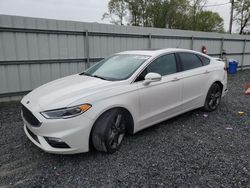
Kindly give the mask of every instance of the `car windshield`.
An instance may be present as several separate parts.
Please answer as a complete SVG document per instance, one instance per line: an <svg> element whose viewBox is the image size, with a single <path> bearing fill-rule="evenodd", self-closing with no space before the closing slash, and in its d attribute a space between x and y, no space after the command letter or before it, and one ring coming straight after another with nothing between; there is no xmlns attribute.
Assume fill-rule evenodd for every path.
<svg viewBox="0 0 250 188"><path fill-rule="evenodd" d="M113 81L120 80L124 80L128 78L146 61L150 56L143 55L127 54L118 55L115 55L101 61L91 67L82 73L80 74L82 75L86 75L96 77L102 79Z"/></svg>

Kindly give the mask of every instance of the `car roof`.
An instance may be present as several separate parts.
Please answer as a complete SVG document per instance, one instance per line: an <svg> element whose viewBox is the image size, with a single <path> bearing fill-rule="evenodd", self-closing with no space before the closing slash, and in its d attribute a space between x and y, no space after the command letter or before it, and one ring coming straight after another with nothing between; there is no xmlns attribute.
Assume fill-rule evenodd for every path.
<svg viewBox="0 0 250 188"><path fill-rule="evenodd" d="M142 50L138 50L126 51L118 53L116 54L128 54L143 55L154 56L159 55L163 53L174 52L187 52L200 53L195 51L185 49L175 48L166 48L164 49L156 49Z"/></svg>

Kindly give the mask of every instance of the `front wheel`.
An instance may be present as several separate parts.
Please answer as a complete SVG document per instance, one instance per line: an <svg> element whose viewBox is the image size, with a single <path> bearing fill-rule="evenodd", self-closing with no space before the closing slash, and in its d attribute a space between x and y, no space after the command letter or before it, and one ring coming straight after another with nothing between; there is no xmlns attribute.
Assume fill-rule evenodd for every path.
<svg viewBox="0 0 250 188"><path fill-rule="evenodd" d="M103 151L105 152L112 153L118 150L121 144L126 132L126 128L125 113L120 109L114 109L104 113L97 121L94 126L92 132L92 142L95 149L99 151Z"/></svg>
<svg viewBox="0 0 250 188"><path fill-rule="evenodd" d="M222 88L216 83L214 83L210 88L206 97L205 103L204 105L204 109L207 111L213 111L217 109L220 103L222 94Z"/></svg>

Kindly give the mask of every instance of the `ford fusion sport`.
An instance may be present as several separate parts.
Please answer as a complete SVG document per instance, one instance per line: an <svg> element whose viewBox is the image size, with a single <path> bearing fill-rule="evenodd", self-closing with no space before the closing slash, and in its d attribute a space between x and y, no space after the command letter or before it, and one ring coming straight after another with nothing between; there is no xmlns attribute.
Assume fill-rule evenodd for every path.
<svg viewBox="0 0 250 188"><path fill-rule="evenodd" d="M61 154L71 154L75 153L88 152L91 145L95 150L112 153L118 150L126 134L133 134L147 127L194 109L202 107L208 111L212 111L216 110L220 103L221 99L227 91L227 74L225 70L225 63L195 51L180 49L163 49L159 50L127 51L115 54L97 63L88 69L78 74L69 76L50 82L35 89L22 99L22 116L24 124L24 130L28 138L38 147L47 152Z"/></svg>

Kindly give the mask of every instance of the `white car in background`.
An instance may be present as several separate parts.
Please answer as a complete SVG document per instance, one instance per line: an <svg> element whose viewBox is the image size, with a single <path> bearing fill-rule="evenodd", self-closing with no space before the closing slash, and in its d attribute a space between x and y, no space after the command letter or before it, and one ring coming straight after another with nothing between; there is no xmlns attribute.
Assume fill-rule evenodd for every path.
<svg viewBox="0 0 250 188"><path fill-rule="evenodd" d="M216 110L220 102L221 98L227 90L227 74L224 68L225 64L199 52L181 49L165 49L161 50L128 51L115 54L101 61L82 73L69 76L48 83L34 90L25 96L22 100L22 114L25 133L32 142L46 152L62 154L70 154L90 151L90 144L97 150L111 153L116 151L120 146L125 134L129 133L133 134L145 128L188 111L202 107L208 111Z"/></svg>

